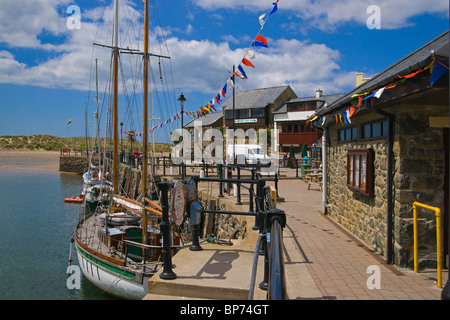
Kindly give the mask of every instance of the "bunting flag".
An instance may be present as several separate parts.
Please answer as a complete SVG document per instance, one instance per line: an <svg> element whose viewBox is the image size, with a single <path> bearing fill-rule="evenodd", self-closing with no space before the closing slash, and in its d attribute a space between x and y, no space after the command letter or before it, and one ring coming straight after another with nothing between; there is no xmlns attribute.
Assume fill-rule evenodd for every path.
<svg viewBox="0 0 450 320"><path fill-rule="evenodd" d="M215 96L215 100L219 105L220 103L220 99L219 101L220 97L220 94L219 94Z"/></svg>
<svg viewBox="0 0 450 320"><path fill-rule="evenodd" d="M406 75L401 76L397 75L398 80L390 84L378 89L360 94L355 94L351 97L357 99L350 101L350 105L343 113L334 115L336 123L340 123L344 125L351 123L351 118L359 107L361 106L362 102L373 97L379 99L385 92L387 90L395 88L400 85L422 73L428 70L430 74L430 84L432 85L448 72L449 72L449 67L437 59L433 56L432 62L427 66L425 68L416 70L416 71ZM314 116L310 121L315 121L318 116ZM322 125L324 125L327 119L323 119Z"/></svg>
<svg viewBox="0 0 450 320"><path fill-rule="evenodd" d="M226 93L227 89L227 82L222 89L221 92L222 97L225 98Z"/></svg>
<svg viewBox="0 0 450 320"><path fill-rule="evenodd" d="M72 121L70 120L65 124L68 125L72 123Z"/></svg>
<svg viewBox="0 0 450 320"><path fill-rule="evenodd" d="M431 74L430 81L431 85L435 85L433 84L437 81L445 74L449 71L449 68L443 64L442 63L438 63L435 59L433 69Z"/></svg>
<svg viewBox="0 0 450 320"><path fill-rule="evenodd" d="M382 87L384 88L379 89L375 94L374 96L378 99L379 99L384 92L386 88L387 87Z"/></svg>
<svg viewBox="0 0 450 320"><path fill-rule="evenodd" d="M268 46L267 39L260 35L257 35L252 45L254 47L264 47L268 48Z"/></svg>
<svg viewBox="0 0 450 320"><path fill-rule="evenodd" d="M235 71L234 74L235 75L241 78L242 79L248 79L248 78L244 70L240 64L238 67L238 70Z"/></svg>
<svg viewBox="0 0 450 320"><path fill-rule="evenodd" d="M259 22L261 25L261 27L264 27L265 22L264 19L266 15L267 14L264 14L259 17Z"/></svg>
<svg viewBox="0 0 450 320"><path fill-rule="evenodd" d="M227 80L227 84L231 86L229 87L233 87L234 89L234 83L232 79L233 78L230 78Z"/></svg>
<svg viewBox="0 0 450 320"><path fill-rule="evenodd" d="M279 1L280 0L278 0L274 3L273 4L274 6L272 10L269 15L269 16L276 12L277 10L277 5Z"/></svg>
<svg viewBox="0 0 450 320"><path fill-rule="evenodd" d="M246 54L246 55L248 58L253 60L254 58L255 60L256 55L254 51L250 49L249 49Z"/></svg>
<svg viewBox="0 0 450 320"><path fill-rule="evenodd" d="M243 64L247 66L255 68L255 67L248 59L244 58L243 57L242 62Z"/></svg>
<svg viewBox="0 0 450 320"><path fill-rule="evenodd" d="M268 15L266 12L258 17L261 28L251 45L240 62L237 69L232 75L237 76L243 79L249 79L243 67L244 66L255 68L255 66L249 59L253 60L256 56L255 51L251 48L264 47L268 48L268 44L267 39L260 34L270 16L278 10L278 6L279 0L277 0L273 3L273 7ZM174 115L167 120L156 126L151 129L151 132L159 128L163 127L164 124L168 124L180 119L180 114L182 117L184 113L195 119L208 116L207 115L217 111L214 105L216 103L220 105L222 99L226 97L227 91L235 87L234 78L233 76L228 78L225 84L212 99L208 102L206 106L199 107L198 111L191 112L187 111L183 111ZM319 121L323 121L321 117Z"/></svg>

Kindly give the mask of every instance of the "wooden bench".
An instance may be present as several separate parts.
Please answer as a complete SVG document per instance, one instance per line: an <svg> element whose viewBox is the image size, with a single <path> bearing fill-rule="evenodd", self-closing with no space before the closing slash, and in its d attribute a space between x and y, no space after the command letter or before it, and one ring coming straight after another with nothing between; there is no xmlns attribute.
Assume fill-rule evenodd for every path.
<svg viewBox="0 0 450 320"><path fill-rule="evenodd" d="M320 188L321 191L322 189L322 173L311 173L306 175L306 180L308 184L308 190L310 190L311 184L314 183L318 184Z"/></svg>

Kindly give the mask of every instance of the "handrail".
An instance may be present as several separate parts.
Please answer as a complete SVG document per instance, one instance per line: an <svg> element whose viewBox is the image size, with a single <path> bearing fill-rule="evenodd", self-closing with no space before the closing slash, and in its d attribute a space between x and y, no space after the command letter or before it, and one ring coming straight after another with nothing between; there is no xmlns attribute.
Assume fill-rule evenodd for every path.
<svg viewBox="0 0 450 320"><path fill-rule="evenodd" d="M435 212L436 222L436 228L437 250L437 283L439 288L442 288L442 238L441 233L442 235L441 224L441 211L439 208L426 205L418 202L413 202L413 217L414 223L413 227L414 237L414 272L418 272L418 242L417 210L418 207L424 208Z"/></svg>
<svg viewBox="0 0 450 320"><path fill-rule="evenodd" d="M281 222L279 217L275 217L272 219L271 234L271 239L269 259L270 268L269 266L270 274L269 272L268 291L268 300L287 300L285 277L284 261L283 252L283 236Z"/></svg>
<svg viewBox="0 0 450 320"><path fill-rule="evenodd" d="M193 251L203 250L199 244L199 236L196 230L200 224L201 216L197 216L198 213L240 215L255 216L255 227L258 227L260 233L256 247L252 272L249 295L249 299L253 298L254 285L258 260L258 255L264 254L264 279L258 286L264 290L269 290L267 296L270 299L287 299L285 279L283 251L283 235L282 230L286 224L286 216L284 211L274 207L271 198L270 191L270 187L265 187L265 180L261 178L261 175L256 175L256 179L232 179L208 178L193 176L195 182L198 187L198 182L225 182L253 184L257 185L257 191L255 195L250 187L250 192L254 197L257 212L253 212L252 207L248 212L215 210L204 209L198 204L191 211L191 223L193 226L192 241L194 245L189 248ZM168 237L168 227L163 225L168 223L168 189L171 183L165 182L158 183L161 194L161 206L163 210L163 220L167 221L161 224L161 229L163 237ZM172 270L172 262L169 256L164 256L163 272L159 277L168 280L178 277ZM163 239L163 254L169 252L170 243L170 239Z"/></svg>

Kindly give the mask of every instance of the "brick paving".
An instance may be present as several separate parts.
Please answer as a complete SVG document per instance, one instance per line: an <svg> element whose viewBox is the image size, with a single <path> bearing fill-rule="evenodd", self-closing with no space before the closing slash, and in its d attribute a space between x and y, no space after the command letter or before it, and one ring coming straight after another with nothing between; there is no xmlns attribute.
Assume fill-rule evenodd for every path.
<svg viewBox="0 0 450 320"><path fill-rule="evenodd" d="M285 245L289 247L287 261L296 251L303 261L294 261L298 265L303 263L313 280L317 290L307 292L302 296L301 284L296 293L294 299L367 300L441 300L441 289L437 285L437 275L436 270L429 270L416 273L408 269L400 269L393 265L387 265L384 258L370 250L370 248L354 237L323 213L322 198L322 192L317 188L308 189L306 183L300 180L281 180L279 184L279 195L285 198L285 202L279 202L277 207L286 211L288 227L284 231ZM371 266L378 266L380 273L380 288L369 289L367 283L369 278L375 274L367 268ZM448 271L443 270L443 285L447 280ZM311 296L310 292L316 292L315 296Z"/></svg>
<svg viewBox="0 0 450 320"><path fill-rule="evenodd" d="M287 215L287 226L284 230L285 264L289 299L333 300L441 300L441 293L442 289L437 286L437 270L426 270L416 273L409 269L403 269L385 263L385 258L375 253L366 245L357 239L329 217L323 214L322 193L316 185L312 185L310 191L306 182L299 179L280 180L278 184L279 194L286 201L277 203L277 207L284 210ZM367 269L372 266L379 266L380 276L380 288L369 289L367 284L369 277L375 275ZM210 183L199 185L199 189L207 189L218 195L218 183ZM248 200L248 193L242 189L242 210L247 210ZM443 286L447 282L448 270L444 269L443 274ZM295 177L295 172L282 172L283 175L291 178ZM226 196L233 204L236 200L235 196ZM266 184L274 186L273 181Z"/></svg>

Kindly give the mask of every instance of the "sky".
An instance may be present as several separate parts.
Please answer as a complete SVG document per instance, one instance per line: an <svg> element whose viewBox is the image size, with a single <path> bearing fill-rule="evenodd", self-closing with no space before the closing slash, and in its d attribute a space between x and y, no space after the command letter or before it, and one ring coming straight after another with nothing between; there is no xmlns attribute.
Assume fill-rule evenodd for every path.
<svg viewBox="0 0 450 320"><path fill-rule="evenodd" d="M366 77L372 77L449 29L449 0L278 0L276 13L269 15L274 7L274 0L150 0L150 52L170 58L151 57L151 87L150 115L157 120L150 120L150 128L175 116L181 108L177 99L182 92L186 97L185 110L195 111L215 98L232 74L233 66L238 67L258 34L267 39L268 47L254 47L255 59L249 59L255 68L242 65L249 79L236 79L236 91L286 85L290 85L299 97L313 96L318 88L326 94L346 93L355 87L355 74L362 71ZM101 136L105 134L108 115L111 49L93 44L112 45L113 7L111 0L0 0L0 136L47 134L65 137L77 136L94 135L96 128L95 113L98 105ZM142 55L121 54L120 79L119 120L124 131L142 132ZM143 51L143 0L120 0L119 21L119 47ZM181 126L180 120L176 120L154 131L157 142L166 142L171 131ZM231 97L230 86L223 101ZM264 14L264 27L258 18ZM185 116L184 123L191 121L190 117Z"/></svg>

